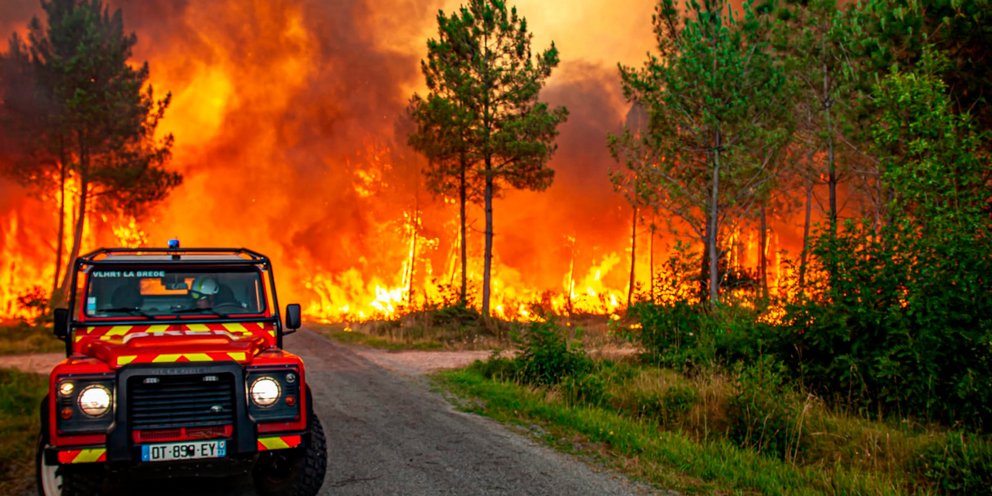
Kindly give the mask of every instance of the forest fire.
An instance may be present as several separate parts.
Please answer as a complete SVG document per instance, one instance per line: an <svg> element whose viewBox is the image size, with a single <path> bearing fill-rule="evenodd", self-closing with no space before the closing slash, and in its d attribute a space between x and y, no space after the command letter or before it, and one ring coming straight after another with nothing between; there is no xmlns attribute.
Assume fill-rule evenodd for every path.
<svg viewBox="0 0 992 496"><path fill-rule="evenodd" d="M425 191L420 171L426 161L405 144L410 125L404 112L410 96L424 84L418 68L426 39L434 35L436 8L453 9L458 1L423 7L414 2L345 1L346 6L294 0L231 2L121 2L126 30L138 34L133 61L148 61L156 94L171 91L173 99L158 132L176 136L170 167L184 174L184 183L140 218L96 211L90 216L82 252L100 246L163 246L168 238L179 237L185 246L246 246L275 258L284 300L302 302L307 318L329 321L387 318L456 302L460 268L457 206ZM608 9L608 2L592 2L586 16L565 15L536 1L516 2L535 32L534 46L546 46L553 38L564 60L541 97L570 109L551 166L557 173L551 189L541 193L509 191L496 201L493 314L508 319L532 319L538 312L616 314L626 305L630 262L630 206L612 188L607 171L618 166L606 151L606 134L619 130L628 109L620 90L615 63L638 64L652 45L650 18L653 1L644 0L626 9ZM0 317L26 317L30 312L24 297L38 287L46 293L54 285L58 198L34 198L6 179L0 185ZM649 273L660 274L674 240L660 225L657 233L639 228L635 276L641 294L650 293ZM474 205L469 208L468 273L470 299L475 302L482 275L482 210ZM23 33L31 15L41 15L36 0L15 0L0 10L0 28ZM758 246L753 235L744 233L733 255L736 266L753 270ZM781 277L779 249L797 247L774 238L765 249L773 261L770 279ZM795 222L778 221L779 227L795 230ZM66 206L66 224L72 223L72 205Z"/></svg>

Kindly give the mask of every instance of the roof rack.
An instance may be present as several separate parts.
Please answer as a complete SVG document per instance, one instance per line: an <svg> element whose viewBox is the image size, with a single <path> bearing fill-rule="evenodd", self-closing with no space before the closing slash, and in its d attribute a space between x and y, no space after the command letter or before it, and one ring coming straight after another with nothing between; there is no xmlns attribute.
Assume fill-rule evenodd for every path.
<svg viewBox="0 0 992 496"><path fill-rule="evenodd" d="M166 260L154 260L154 262L164 262L177 261L214 264L225 264L251 262L269 264L269 259L265 255L245 248L101 248L78 257L77 263L96 265L107 262L109 258L115 255L128 255L132 256L149 255L167 255L171 257ZM238 257L239 259L224 260L220 259L183 259L183 257L193 255L229 255ZM139 260L128 260L128 262L142 262Z"/></svg>

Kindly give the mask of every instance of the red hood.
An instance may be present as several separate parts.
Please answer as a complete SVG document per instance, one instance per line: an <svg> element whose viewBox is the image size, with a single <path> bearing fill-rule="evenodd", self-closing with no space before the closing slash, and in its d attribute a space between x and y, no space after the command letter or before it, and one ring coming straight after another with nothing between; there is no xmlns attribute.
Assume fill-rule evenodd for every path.
<svg viewBox="0 0 992 496"><path fill-rule="evenodd" d="M108 324L83 326L72 331L73 354L91 357L104 361L111 368L115 369L130 363L152 363L226 361L250 362L261 350L277 346L275 322L235 322L225 321L202 323L168 322L150 321L146 323Z"/></svg>
<svg viewBox="0 0 992 496"><path fill-rule="evenodd" d="M269 346L263 337L250 335L237 337L222 333L194 333L186 334L149 334L131 335L120 341L90 341L81 350L85 355L98 359L114 369L133 363L162 363L224 361L234 360L240 363L250 362L261 351Z"/></svg>

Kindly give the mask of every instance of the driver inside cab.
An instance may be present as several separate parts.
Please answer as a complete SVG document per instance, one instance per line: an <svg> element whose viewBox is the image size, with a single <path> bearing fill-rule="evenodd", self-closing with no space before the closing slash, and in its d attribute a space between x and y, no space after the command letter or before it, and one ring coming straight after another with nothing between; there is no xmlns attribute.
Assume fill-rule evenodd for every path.
<svg viewBox="0 0 992 496"><path fill-rule="evenodd" d="M200 276L195 279L189 291L189 295L194 301L196 308L208 309L213 307L215 298L220 290L220 285L214 278L210 277Z"/></svg>

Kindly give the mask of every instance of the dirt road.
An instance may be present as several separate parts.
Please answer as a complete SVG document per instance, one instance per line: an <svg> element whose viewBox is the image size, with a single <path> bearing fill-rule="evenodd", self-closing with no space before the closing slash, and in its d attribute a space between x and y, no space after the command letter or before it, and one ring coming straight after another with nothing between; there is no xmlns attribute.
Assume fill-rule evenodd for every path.
<svg viewBox="0 0 992 496"><path fill-rule="evenodd" d="M450 404L429 389L422 378L383 369L350 350L311 333L300 333L287 347L297 350L306 360L310 382L317 400L317 410L328 432L329 460L324 492L330 494L583 494L597 495L642 493L646 491L623 479L594 471L582 463L541 446L487 419L454 411Z"/></svg>
<svg viewBox="0 0 992 496"><path fill-rule="evenodd" d="M455 363L416 355L389 354L383 351L356 349L337 344L315 333L303 331L286 338L286 348L303 356L307 366L307 378L314 392L316 412L323 422L328 439L328 468L321 495L441 495L554 494L571 495L650 494L652 489L550 450L483 417L456 412L440 395L432 391L422 371ZM157 494L253 495L249 477L214 481L174 481L132 488L132 493ZM461 362L476 357L462 355Z"/></svg>

